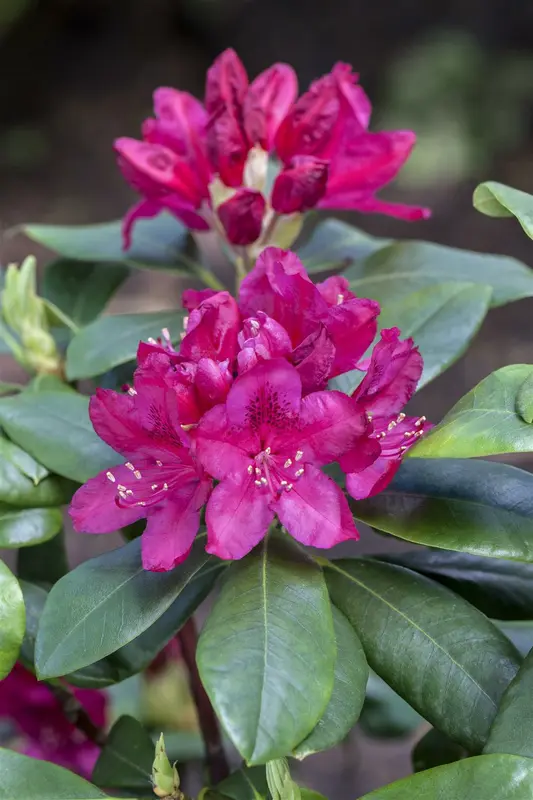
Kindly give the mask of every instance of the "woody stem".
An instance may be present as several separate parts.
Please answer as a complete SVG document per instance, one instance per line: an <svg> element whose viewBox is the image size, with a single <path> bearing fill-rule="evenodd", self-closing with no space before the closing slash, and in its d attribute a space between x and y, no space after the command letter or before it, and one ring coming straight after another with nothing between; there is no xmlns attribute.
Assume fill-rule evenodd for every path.
<svg viewBox="0 0 533 800"><path fill-rule="evenodd" d="M57 682L49 683L50 689L58 701L66 718L73 725L85 735L87 739L95 744L99 747L103 747L107 742L107 736L104 730L93 723L90 717L78 700L70 690Z"/></svg>
<svg viewBox="0 0 533 800"><path fill-rule="evenodd" d="M184 625L177 635L189 674L190 688L196 708L206 753L206 759L210 782L213 786L221 781L229 775L229 769L222 743L220 731L217 718L200 678L196 662L197 631L194 620L192 616Z"/></svg>

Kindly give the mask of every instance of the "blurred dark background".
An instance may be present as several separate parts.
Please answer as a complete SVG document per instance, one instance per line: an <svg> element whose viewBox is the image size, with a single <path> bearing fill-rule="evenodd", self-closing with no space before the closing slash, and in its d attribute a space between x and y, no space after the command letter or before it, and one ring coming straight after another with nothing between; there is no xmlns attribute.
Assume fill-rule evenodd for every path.
<svg viewBox="0 0 533 800"><path fill-rule="evenodd" d="M372 233L385 236L423 238L455 246L513 255L533 266L533 244L512 220L489 220L472 209L472 191L479 181L493 179L533 193L533 4L524 0L450 0L445 4L432 4L419 0L304 0L13 0L0 0L0 232L22 222L86 223L118 218L133 199L115 164L111 142L119 135L137 136L142 119L151 112L151 92L159 85L171 85L202 95L206 69L222 48L235 46L252 76L275 61L289 61L297 70L302 88L341 59L353 64L374 104L373 128L410 128L416 131L420 140L410 162L388 197L434 208L432 220L411 225L384 217L360 217L353 222ZM532 301L525 301L491 312L468 355L416 397L414 410L437 421L463 393L491 371L510 362L531 362ZM357 733L353 742L302 766L302 778L336 800L351 798L409 772L409 743L382 742L377 746ZM151 272L133 275L113 302L112 311L149 310L178 305L179 279ZM20 238L1 237L0 261L19 260L34 248ZM72 554L78 559L112 544L106 537L77 537ZM388 540L367 541L364 550L388 549ZM0 365L3 380L15 376L15 371L4 359Z"/></svg>

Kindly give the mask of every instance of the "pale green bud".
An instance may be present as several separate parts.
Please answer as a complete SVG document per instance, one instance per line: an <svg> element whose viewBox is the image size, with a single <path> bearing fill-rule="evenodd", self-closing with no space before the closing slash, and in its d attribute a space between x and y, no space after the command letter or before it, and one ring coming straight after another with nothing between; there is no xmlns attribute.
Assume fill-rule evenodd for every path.
<svg viewBox="0 0 533 800"><path fill-rule="evenodd" d="M168 800L176 800L182 796L179 790L180 780L176 766L171 764L166 753L163 733L161 734L155 748L155 756L152 768L152 776L153 790L156 796L160 798L168 798Z"/></svg>
<svg viewBox="0 0 533 800"><path fill-rule="evenodd" d="M266 766L266 773L267 783L273 800L301 800L301 794L299 786L292 780L289 769L287 759L283 758L268 762Z"/></svg>

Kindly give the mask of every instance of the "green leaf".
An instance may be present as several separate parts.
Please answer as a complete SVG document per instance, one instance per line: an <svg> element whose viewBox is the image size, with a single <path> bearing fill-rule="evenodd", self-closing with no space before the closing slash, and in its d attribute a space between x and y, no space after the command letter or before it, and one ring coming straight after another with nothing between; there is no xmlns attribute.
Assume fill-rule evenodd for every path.
<svg viewBox="0 0 533 800"><path fill-rule="evenodd" d="M494 372L482 381L458 402L437 426L424 435L409 454L414 457L439 458L453 457L464 458L518 452L529 452L533 450L533 427L524 421L517 412L517 400L520 387L533 373L533 365L519 365L506 366Z"/></svg>
<svg viewBox="0 0 533 800"><path fill-rule="evenodd" d="M365 795L360 800L411 800L415 798L437 800L448 798L452 800L530 800L533 790L533 760L507 755L485 755L466 759L422 772L389 785Z"/></svg>
<svg viewBox="0 0 533 800"><path fill-rule="evenodd" d="M533 370L520 386L517 393L516 408L518 413L526 423L530 424L533 423Z"/></svg>
<svg viewBox="0 0 533 800"><path fill-rule="evenodd" d="M477 332L489 308L492 292L490 286L468 283L442 283L427 287L398 299L394 298L385 304L379 319L380 328L400 327L403 337L413 337L424 358L424 370L417 389L427 384L447 368L462 355Z"/></svg>
<svg viewBox="0 0 533 800"><path fill-rule="evenodd" d="M22 579L34 583L50 586L59 580L68 571L69 567L65 545L65 535L63 530L51 539L41 544L26 548L21 548L17 555L17 575Z"/></svg>
<svg viewBox="0 0 533 800"><path fill-rule="evenodd" d="M323 715L308 737L294 749L293 755L301 759L312 754L335 746L345 738L357 721L363 705L369 673L367 661L361 643L347 619L336 607L332 606L333 620L337 650L333 691Z"/></svg>
<svg viewBox="0 0 533 800"><path fill-rule="evenodd" d="M433 727L420 739L414 748L412 755L412 760L414 772L419 772L446 764L454 763L468 756L467 751Z"/></svg>
<svg viewBox="0 0 533 800"><path fill-rule="evenodd" d="M426 242L402 241L384 247L350 267L345 275L351 282L351 289L360 296L372 298L385 305L389 302L426 287L447 282L469 282L493 287L492 306L496 306L533 295L533 272L517 260L504 256L466 251Z"/></svg>
<svg viewBox="0 0 533 800"><path fill-rule="evenodd" d="M98 316L103 310L112 296L129 275L128 267L120 264L90 263L65 259L60 259L46 265L42 296L51 302L68 316L78 326L86 325Z"/></svg>
<svg viewBox="0 0 533 800"><path fill-rule="evenodd" d="M478 211L491 217L515 217L518 221L526 234L533 239L533 197L529 194L496 182L486 182L479 185L474 191L473 200L474 206Z"/></svg>
<svg viewBox="0 0 533 800"><path fill-rule="evenodd" d="M531 534L533 517L533 474L501 463L477 460L447 459L430 460L412 459L404 462L391 484L379 494L366 500L351 503L353 511L357 518L378 529L415 543L487 557L533 562L533 538Z"/></svg>
<svg viewBox="0 0 533 800"><path fill-rule="evenodd" d="M505 620L533 620L533 564L529 564L499 559L478 557L467 554L437 550L420 549L403 553L393 553L379 556L379 560L405 567L424 575L444 585L464 598L490 618Z"/></svg>
<svg viewBox="0 0 533 800"><path fill-rule="evenodd" d="M0 382L0 396L2 395L16 393L20 392L24 388L23 385L1 381ZM0 352L10 352L9 350L5 351L1 350L1 341L0 344Z"/></svg>
<svg viewBox="0 0 533 800"><path fill-rule="evenodd" d="M422 717L377 675L371 670L367 686L365 702L358 722L366 735L375 738L383 738L387 739L404 737L413 733L423 722Z"/></svg>
<svg viewBox="0 0 533 800"><path fill-rule="evenodd" d="M531 703L531 698L533 690L533 650L525 659L517 674L505 692L501 701L497 715L492 725L489 738L484 749L484 753L506 753L533 758L533 709Z"/></svg>
<svg viewBox="0 0 533 800"><path fill-rule="evenodd" d="M68 379L72 381L95 376L106 372L117 366L127 362L135 357L140 341L160 336L162 328L168 327L174 341L178 341L183 329L183 312L171 311L137 314L114 315L100 318L81 330L72 340L67 350L66 371Z"/></svg>
<svg viewBox="0 0 533 800"><path fill-rule="evenodd" d="M529 652L533 647L533 622L509 621L500 622L496 621L496 623L501 630L514 645L523 657L527 656Z"/></svg>
<svg viewBox="0 0 533 800"><path fill-rule="evenodd" d="M134 718L130 716L122 716L115 723L110 731L105 745L101 752L92 774L92 780L98 785L110 788L139 789L151 790L152 786L151 781L152 763L154 758L154 744L150 736L143 726Z"/></svg>
<svg viewBox="0 0 533 800"><path fill-rule="evenodd" d="M0 458L8 460L12 464L24 475L31 479L35 485L49 475L49 471L23 450L3 437L0 437Z"/></svg>
<svg viewBox="0 0 533 800"><path fill-rule="evenodd" d="M8 505L26 509L61 505L69 501L72 493L69 483L55 477L48 477L38 483L30 479L21 471L19 466L18 455L26 456L24 452L11 443L0 437L0 507ZM27 455L27 462L39 466L31 457Z"/></svg>
<svg viewBox="0 0 533 800"><path fill-rule="evenodd" d="M308 735L323 713L332 693L336 652L331 610L323 575L315 563L288 539L266 538L263 543L244 559L231 565L227 572L223 587L198 641L197 660L202 681L220 720L234 744L248 763L255 764L285 756Z"/></svg>
<svg viewBox="0 0 533 800"><path fill-rule="evenodd" d="M0 423L10 438L51 471L80 483L84 482L101 470L117 464L121 458L97 436L92 427L88 414L88 398L74 392L52 391L25 392L15 398L0 398Z"/></svg>
<svg viewBox="0 0 533 800"><path fill-rule="evenodd" d="M309 274L318 273L326 270L333 264L340 264L345 261L358 261L387 245L390 240L376 238L346 223L333 219L329 219L318 224L308 240L296 249Z"/></svg>
<svg viewBox="0 0 533 800"><path fill-rule="evenodd" d="M51 763L25 756L13 751L0 748L0 793L3 800L104 800L109 797L97 788L83 779L63 768Z"/></svg>
<svg viewBox="0 0 533 800"><path fill-rule="evenodd" d="M256 800L257 794L267 798L268 790L265 767L242 767L227 778L220 782L216 787L217 792L232 800Z"/></svg>
<svg viewBox="0 0 533 800"><path fill-rule="evenodd" d="M184 266L180 259L180 255L187 243L188 231L176 218L169 214L163 213L152 219L138 221L134 228L132 246L124 252L121 232L122 220L100 224L77 226L31 225L22 226L22 230L29 238L54 251L64 258L92 262L101 262L108 263L119 262L128 266L145 269L162 269L174 271L182 271Z"/></svg>
<svg viewBox="0 0 533 800"><path fill-rule="evenodd" d="M25 626L25 611L22 592L19 583L4 562L0 560L0 680L8 675L17 659L24 636Z"/></svg>
<svg viewBox="0 0 533 800"><path fill-rule="evenodd" d="M215 560L204 552L205 536L199 536L192 552L184 563L167 573L157 573L144 570L141 563L140 540L137 539L122 547L85 562L62 578L51 590L41 620L37 637L35 658L37 671L41 680L56 677L78 670L116 651L133 640L155 623L186 588L204 564Z"/></svg>
<svg viewBox="0 0 533 800"><path fill-rule="evenodd" d="M35 508L23 510L0 504L0 548L15 548L32 546L47 541L59 533L62 527L63 521L62 511L58 508Z"/></svg>
<svg viewBox="0 0 533 800"><path fill-rule="evenodd" d="M518 669L520 657L514 647L488 619L465 601L448 590L424 577L403 568L362 559L345 559L330 563L325 572L332 600L346 615L358 634L371 667L402 697L428 721L452 739L472 752L480 751L485 743L502 694Z"/></svg>

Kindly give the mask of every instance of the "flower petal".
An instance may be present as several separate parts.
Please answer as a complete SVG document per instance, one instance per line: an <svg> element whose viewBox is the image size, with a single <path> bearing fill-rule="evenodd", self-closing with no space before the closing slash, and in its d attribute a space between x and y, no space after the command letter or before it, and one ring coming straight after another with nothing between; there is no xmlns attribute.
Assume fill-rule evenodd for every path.
<svg viewBox="0 0 533 800"><path fill-rule="evenodd" d="M130 395L107 389L97 388L96 393L91 398L89 404L89 415L95 431L108 445L122 455L127 456L138 451L143 441L146 437L135 409L134 399Z"/></svg>
<svg viewBox="0 0 533 800"><path fill-rule="evenodd" d="M122 224L122 229L123 249L127 250L131 247L132 243L133 228L138 219L143 219L152 218L158 215L162 210L163 206L159 200L143 199L128 210L123 219Z"/></svg>
<svg viewBox="0 0 533 800"><path fill-rule="evenodd" d="M117 505L117 485L121 483L121 478L126 477L128 471L124 466L120 465L109 471L116 480L110 481L107 476L108 472L102 472L90 480L77 490L72 499L69 511L75 531L98 534L114 532L146 516L146 509L142 506L134 506L127 508L122 508Z"/></svg>
<svg viewBox="0 0 533 800"><path fill-rule="evenodd" d="M338 275L328 277L325 281L315 284L318 290L329 306L335 306L350 300L356 299L356 295L350 291L350 283L344 276Z"/></svg>
<svg viewBox="0 0 533 800"><path fill-rule="evenodd" d="M274 183L271 199L272 208L277 212L283 214L288 214L305 211L314 208L325 193L328 176L329 162L309 156L296 156L278 175Z"/></svg>
<svg viewBox="0 0 533 800"><path fill-rule="evenodd" d="M242 428L249 428L260 437L264 438L272 428L282 431L289 431L292 425L296 424L300 408L302 388L300 378L295 368L283 359L274 359L261 363L236 379L228 395L226 403L227 414L230 425Z"/></svg>
<svg viewBox="0 0 533 800"><path fill-rule="evenodd" d="M231 197L220 205L217 210L218 216L228 239L233 245L248 246L258 239L261 233L263 217L266 206L266 201L261 193L251 189L241 188Z"/></svg>
<svg viewBox="0 0 533 800"><path fill-rule="evenodd" d="M312 465L306 465L304 474L293 485L292 490L282 492L278 500L272 504L281 522L293 537L305 545L320 548L329 548L345 540L359 538L346 498L340 488L317 468Z"/></svg>
<svg viewBox="0 0 533 800"><path fill-rule="evenodd" d="M198 362L195 379L195 385L197 392L200 405L204 411L224 402L232 382L232 376L228 368L228 361L220 362L207 358L201 358Z"/></svg>
<svg viewBox="0 0 533 800"><path fill-rule="evenodd" d="M367 373L352 396L374 417L391 416L398 413L413 395L423 368L423 358L411 338L400 341L400 331L396 327L381 331L381 340L374 347Z"/></svg>
<svg viewBox="0 0 533 800"><path fill-rule="evenodd" d="M358 362L372 343L375 337L377 329L377 318L380 312L380 307L378 303L368 299L355 298L329 308L326 325L329 335L335 346L335 358L330 377L334 377L355 368Z"/></svg>
<svg viewBox="0 0 533 800"><path fill-rule="evenodd" d="M247 472L248 466L252 463L253 457L260 449L260 439L248 428L235 430L231 425L228 419L225 406L220 404L203 415L195 432L196 454L198 459L207 472L217 480L221 480L230 475L241 475Z"/></svg>
<svg viewBox="0 0 533 800"><path fill-rule="evenodd" d="M301 377L303 394L325 389L329 380L335 359L335 346L324 325L320 324L316 331L310 334L292 353L292 361Z"/></svg>
<svg viewBox="0 0 533 800"><path fill-rule="evenodd" d="M200 290L190 289L184 290L182 294L182 307L191 312L196 308L204 301L214 296L218 292L209 288Z"/></svg>
<svg viewBox="0 0 533 800"><path fill-rule="evenodd" d="M259 144L266 151L271 151L278 127L296 98L298 88L296 75L292 67L283 63L277 63L258 75L250 85L244 103L244 114L246 131L249 141L253 144Z"/></svg>
<svg viewBox="0 0 533 800"><path fill-rule="evenodd" d="M346 487L348 492L354 499L359 500L364 499L379 493L388 485L396 473L401 463L401 456L398 455L393 457L381 456L372 464L362 471L347 474L346 479Z"/></svg>
<svg viewBox="0 0 533 800"><path fill-rule="evenodd" d="M237 338L240 327L240 316L236 301L228 292L224 291L216 294L206 299L195 309L190 314L186 334L180 346L180 355L185 359L195 362L204 357L220 361L228 359L232 362L236 355L238 347Z"/></svg>
<svg viewBox="0 0 533 800"><path fill-rule="evenodd" d="M145 530L142 535L142 561L144 569L159 572L171 570L185 559L189 553L200 524L200 511L207 499L211 485L211 480L198 482L189 482L180 487L174 487L168 501L160 503L149 515Z"/></svg>
<svg viewBox="0 0 533 800"><path fill-rule="evenodd" d="M269 494L255 486L253 477L246 473L241 477L231 477L224 480L215 488L207 504L206 517L208 540L206 551L223 559L239 559L246 555L265 536L275 514L269 506Z"/></svg>

